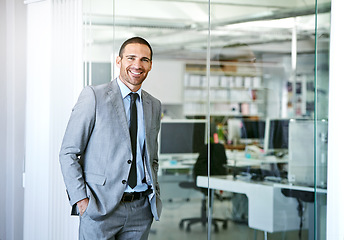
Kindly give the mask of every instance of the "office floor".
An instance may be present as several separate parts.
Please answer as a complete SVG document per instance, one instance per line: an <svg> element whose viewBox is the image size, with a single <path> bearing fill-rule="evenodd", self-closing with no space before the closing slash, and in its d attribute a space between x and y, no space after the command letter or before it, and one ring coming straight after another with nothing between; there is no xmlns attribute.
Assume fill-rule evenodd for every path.
<svg viewBox="0 0 344 240"><path fill-rule="evenodd" d="M200 240L207 239L207 228L203 228L201 224L196 224L192 226L190 232L186 232L185 228L180 230L179 226L179 222L182 218L195 217L200 216L201 198L192 198L189 202L184 199L163 200L163 210L160 222L153 222L149 240L184 240L196 239ZM222 240L226 239L237 240L254 240L254 230L249 228L246 223L236 223L232 221L228 221L228 228L224 230L220 224L220 230L217 234L212 231L211 236L211 240ZM213 216L221 218L231 218L231 203L228 201L216 201L215 203ZM292 232L280 233L268 233L268 240L299 240L298 231L290 231ZM257 240L264 240L264 233L260 231L257 231ZM307 230L302 232L302 240L307 240L308 238Z"/></svg>

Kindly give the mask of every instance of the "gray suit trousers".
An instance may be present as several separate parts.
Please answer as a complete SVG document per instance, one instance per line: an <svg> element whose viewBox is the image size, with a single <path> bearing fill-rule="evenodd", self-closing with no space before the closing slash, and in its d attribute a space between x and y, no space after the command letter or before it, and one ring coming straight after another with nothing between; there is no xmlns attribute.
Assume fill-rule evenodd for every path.
<svg viewBox="0 0 344 240"><path fill-rule="evenodd" d="M147 197L131 202L120 202L120 203L113 213L109 214L103 221L96 221L90 218L87 214L87 209L85 212L80 218L79 237L80 240L137 240L147 240L150 229L153 219L149 201Z"/></svg>

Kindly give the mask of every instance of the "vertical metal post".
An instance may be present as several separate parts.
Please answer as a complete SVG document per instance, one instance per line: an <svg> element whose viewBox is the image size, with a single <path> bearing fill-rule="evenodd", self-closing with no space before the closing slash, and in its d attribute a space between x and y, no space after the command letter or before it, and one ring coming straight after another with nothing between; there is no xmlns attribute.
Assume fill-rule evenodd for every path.
<svg viewBox="0 0 344 240"><path fill-rule="evenodd" d="M207 48L207 56L206 63L207 83L207 98L208 102L207 113L207 139L208 157L207 155L208 160L207 164L208 164L208 212L208 224L207 228L208 235L207 240L211 240L211 236L212 218L211 220L212 212L212 208L210 204L211 201L213 201L211 192L209 187L210 167L210 80L210 36L211 38L210 33L211 26L210 19L211 21L210 14L210 0L208 0L208 27Z"/></svg>

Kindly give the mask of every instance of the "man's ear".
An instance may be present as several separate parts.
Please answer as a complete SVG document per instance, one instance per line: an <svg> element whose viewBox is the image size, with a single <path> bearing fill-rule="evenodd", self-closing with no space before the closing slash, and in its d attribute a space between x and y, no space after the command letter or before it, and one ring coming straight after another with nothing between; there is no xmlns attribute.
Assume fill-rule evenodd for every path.
<svg viewBox="0 0 344 240"><path fill-rule="evenodd" d="M150 63L150 67L149 72L152 68L152 60Z"/></svg>
<svg viewBox="0 0 344 240"><path fill-rule="evenodd" d="M116 63L116 65L119 69L121 65L121 61L123 59L119 56L117 56L115 61Z"/></svg>

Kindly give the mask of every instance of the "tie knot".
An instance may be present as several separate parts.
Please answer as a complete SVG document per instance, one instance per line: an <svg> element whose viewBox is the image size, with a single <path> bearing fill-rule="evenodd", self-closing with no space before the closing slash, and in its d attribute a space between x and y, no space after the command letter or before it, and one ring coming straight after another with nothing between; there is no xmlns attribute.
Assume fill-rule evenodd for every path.
<svg viewBox="0 0 344 240"><path fill-rule="evenodd" d="M136 93L131 92L129 95L130 95L130 97L131 101L135 102L139 95Z"/></svg>

